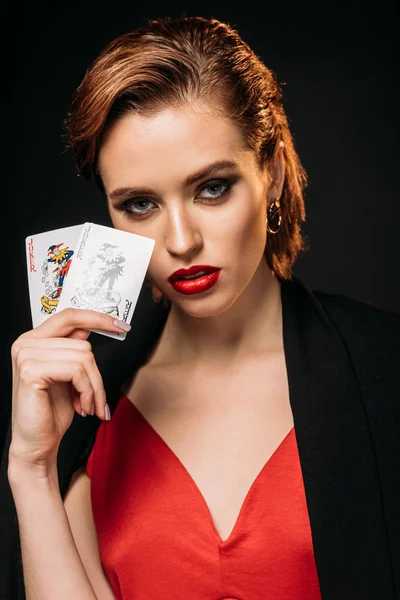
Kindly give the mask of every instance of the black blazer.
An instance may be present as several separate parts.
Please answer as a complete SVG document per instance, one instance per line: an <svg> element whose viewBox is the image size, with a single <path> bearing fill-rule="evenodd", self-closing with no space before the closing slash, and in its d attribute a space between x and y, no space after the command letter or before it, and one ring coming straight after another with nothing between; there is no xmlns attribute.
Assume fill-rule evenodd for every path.
<svg viewBox="0 0 400 600"><path fill-rule="evenodd" d="M317 571L323 600L392 600L400 597L400 314L351 298L311 290L295 277L290 281L281 281L284 344L291 404L311 526ZM114 340L95 349L97 363L102 374L111 411L115 409L122 383L144 364L165 323L169 308L156 303L144 316L133 318L132 329L123 343ZM24 591L17 517L7 478L7 463L10 434L10 423L2 456L0 478L0 599L24 600ZM77 413L60 446L58 460L60 490L63 498L74 472L85 463L94 441L97 428L101 422L97 417L83 419ZM267 589L265 598L272 598Z"/></svg>

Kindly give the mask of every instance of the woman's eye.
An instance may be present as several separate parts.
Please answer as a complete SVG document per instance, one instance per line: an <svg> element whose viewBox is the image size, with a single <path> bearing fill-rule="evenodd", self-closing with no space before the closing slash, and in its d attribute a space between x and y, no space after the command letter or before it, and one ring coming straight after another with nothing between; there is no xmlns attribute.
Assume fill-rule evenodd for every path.
<svg viewBox="0 0 400 600"><path fill-rule="evenodd" d="M122 207L125 212L130 214L139 215L146 214L152 211L150 210L152 209L146 208L146 205L153 203L149 200L140 198L133 198L126 200L122 203Z"/></svg>
<svg viewBox="0 0 400 600"><path fill-rule="evenodd" d="M201 193L208 190L210 193L210 195L202 196L196 196L202 199L217 199L221 197L227 193L233 183L226 181L220 182L222 181L214 181L216 182L211 182L202 188Z"/></svg>

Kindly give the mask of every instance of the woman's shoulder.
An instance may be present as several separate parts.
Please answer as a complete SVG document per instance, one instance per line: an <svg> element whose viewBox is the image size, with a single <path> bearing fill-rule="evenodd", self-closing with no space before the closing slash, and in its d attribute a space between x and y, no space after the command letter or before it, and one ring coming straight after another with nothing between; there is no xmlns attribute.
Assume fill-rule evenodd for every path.
<svg viewBox="0 0 400 600"><path fill-rule="evenodd" d="M361 358L363 354L366 358L378 352L381 356L389 353L397 358L397 366L400 359L400 346L398 342L400 334L400 310L385 306L363 299L355 298L350 295L324 291L310 286L294 276L292 280L282 282L282 297L288 309L287 314L295 328L297 318L302 319L307 326L312 327L318 321L328 328L332 325L350 351L353 349ZM296 316L293 320L292 313Z"/></svg>
<svg viewBox="0 0 400 600"><path fill-rule="evenodd" d="M357 380L376 445L376 451L382 456L394 456L399 450L400 404L399 400L400 378L400 312L366 301L339 294L331 294L318 291L313 291L315 297L338 332L350 361Z"/></svg>
<svg viewBox="0 0 400 600"><path fill-rule="evenodd" d="M343 294L328 293L320 290L313 289L312 292L323 308L337 326L342 328L347 331L389 340L390 339L397 339L400 332L400 311L393 308L381 305L365 300L359 299Z"/></svg>
<svg viewBox="0 0 400 600"><path fill-rule="evenodd" d="M398 390L400 386L400 313L395 310L366 301L339 294L334 294L313 290L314 296L337 331L350 358L357 377L364 390L364 395L380 395L384 388L387 401L392 397L393 405L400 406L398 402Z"/></svg>

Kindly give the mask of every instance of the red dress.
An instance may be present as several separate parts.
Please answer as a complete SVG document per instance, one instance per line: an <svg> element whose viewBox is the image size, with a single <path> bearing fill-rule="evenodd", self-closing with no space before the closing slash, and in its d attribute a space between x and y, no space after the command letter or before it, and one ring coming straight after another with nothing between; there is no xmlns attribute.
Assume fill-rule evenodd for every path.
<svg viewBox="0 0 400 600"><path fill-rule="evenodd" d="M102 566L117 600L306 600L317 600L321 598L313 551L310 526L294 428L287 435L259 473L248 492L229 538L222 541L215 527L208 507L195 482L178 458L129 399L124 395L119 402L110 421L101 423L86 468L91 480L91 496L94 519L98 535Z"/></svg>

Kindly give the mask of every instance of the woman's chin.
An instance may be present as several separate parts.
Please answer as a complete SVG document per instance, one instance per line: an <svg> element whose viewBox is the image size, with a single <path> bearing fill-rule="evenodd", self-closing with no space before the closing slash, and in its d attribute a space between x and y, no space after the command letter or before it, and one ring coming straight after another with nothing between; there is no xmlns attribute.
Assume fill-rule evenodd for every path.
<svg viewBox="0 0 400 600"><path fill-rule="evenodd" d="M215 317L225 312L233 303L235 299L222 298L221 294L210 295L207 297L203 294L199 294L188 296L177 294L178 297L174 296L174 298L169 297L172 307L188 316L195 318L200 318Z"/></svg>

